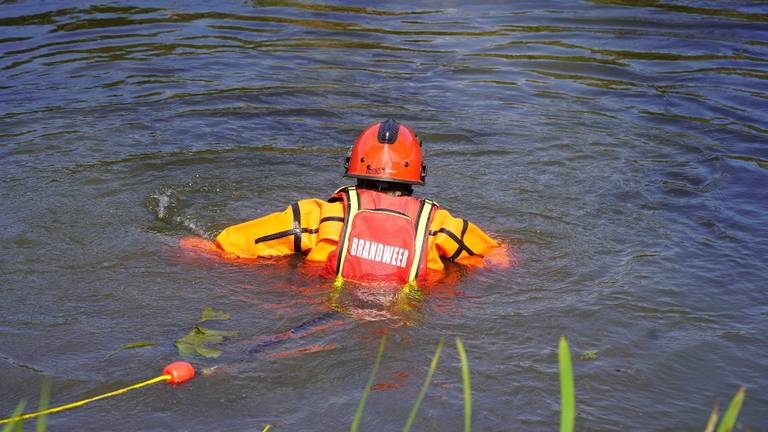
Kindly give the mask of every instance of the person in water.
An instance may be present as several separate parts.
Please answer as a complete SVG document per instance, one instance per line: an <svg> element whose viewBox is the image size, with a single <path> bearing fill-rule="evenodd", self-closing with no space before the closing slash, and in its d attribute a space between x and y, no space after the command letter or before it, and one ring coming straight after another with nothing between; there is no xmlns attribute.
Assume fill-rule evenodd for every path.
<svg viewBox="0 0 768 432"><path fill-rule="evenodd" d="M293 254L305 254L308 261L325 263L329 274L335 277L338 287L346 280L360 282L384 281L414 286L431 272L443 272L446 261L472 267L494 264L503 267L508 266L509 260L506 249L469 221L454 217L432 200L412 197L414 185L424 185L428 170L422 159L422 142L409 127L392 119L369 125L360 135L346 157L344 176L356 179L356 185L339 188L329 199L304 199L291 204L284 210L226 228L216 237L211 248L226 258L249 258L272 257Z"/></svg>
<svg viewBox="0 0 768 432"><path fill-rule="evenodd" d="M470 267L493 265L507 268L510 260L505 248L467 220L454 217L432 200L412 197L414 185L424 185L427 170L422 158L422 142L408 126L390 119L372 124L361 133L346 157L344 176L356 179L356 185L339 188L329 199L309 198L292 203L284 210L226 228L211 242L196 238L182 239L182 247L216 253L227 259L247 259L302 254L307 261L325 265L324 272L335 278L334 289L330 296L331 311L302 323L288 331L269 337L245 341L249 354L259 354L283 343L323 329L344 324L337 313L342 312L361 319L368 319L368 309L342 307L337 300L345 281L361 282L363 286L371 286L373 291L366 290L366 298L380 300L379 294L399 312L411 311L420 304L421 293L429 273L439 280L447 261ZM271 355L283 356L336 347L311 345L300 349ZM237 370L243 363L208 368L202 373L209 374L216 370ZM388 287L397 289L397 294L391 298Z"/></svg>

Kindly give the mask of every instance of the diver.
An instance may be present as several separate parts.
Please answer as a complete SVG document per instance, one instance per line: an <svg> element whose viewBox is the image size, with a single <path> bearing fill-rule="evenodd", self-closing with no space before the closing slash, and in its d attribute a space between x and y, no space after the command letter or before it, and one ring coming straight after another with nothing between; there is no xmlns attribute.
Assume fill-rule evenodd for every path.
<svg viewBox="0 0 768 432"><path fill-rule="evenodd" d="M508 266L509 260L506 249L469 221L453 217L433 201L413 197L413 185L424 185L427 169L422 159L422 142L408 126L391 119L368 126L361 134L346 157L344 176L357 179L357 185L342 187L328 199L304 199L289 205L286 210L226 228L216 237L211 248L226 258L249 258L272 257L293 254L306 254L306 260L326 263L328 271L339 280L349 280L361 282L388 281L405 284L423 279L429 271L443 271L443 259L470 267L489 265Z"/></svg>
<svg viewBox="0 0 768 432"><path fill-rule="evenodd" d="M433 201L412 196L414 185L424 185L427 169L422 159L422 142L409 127L392 119L371 124L361 133L346 157L344 177L356 178L356 185L339 188L329 199L304 199L289 205L288 209L225 228L207 248L227 258L248 258L271 257L293 254L306 254L306 261L325 263L328 275L335 278L337 287L345 281L368 282L391 282L412 287L425 278L428 272L443 272L445 260L470 267L493 266L508 267L509 259L506 249L469 221L452 216Z"/></svg>
<svg viewBox="0 0 768 432"><path fill-rule="evenodd" d="M413 185L424 185L427 169L422 159L422 142L409 127L391 119L368 126L359 136L346 157L344 177L356 178L356 185L339 188L329 199L304 199L289 205L286 210L225 228L212 242L197 237L181 239L181 247L219 255L226 259L238 260L302 254L306 262L317 264L323 274L335 279L330 297L331 310L276 335L243 341L248 356L264 354L282 344L328 328L350 325L343 317L347 315L365 320L372 308L341 307L338 300L345 281L359 282L365 288L365 300L382 298L384 304L393 305L397 315L418 310L423 289L433 281L442 281L446 261L472 268L490 266L506 268L511 264L507 249L467 220L453 217L432 200L413 197ZM271 355L280 356L334 348L313 346ZM204 374L219 370L235 370L247 363L209 367Z"/></svg>

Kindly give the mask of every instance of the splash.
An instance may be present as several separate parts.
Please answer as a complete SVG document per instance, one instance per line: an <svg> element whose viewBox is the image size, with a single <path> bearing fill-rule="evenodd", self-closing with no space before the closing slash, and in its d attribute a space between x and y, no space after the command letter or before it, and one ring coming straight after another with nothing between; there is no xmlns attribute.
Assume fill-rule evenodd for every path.
<svg viewBox="0 0 768 432"><path fill-rule="evenodd" d="M199 220L199 216L193 210L194 202L188 200L183 197L182 192L195 192L191 190L180 190L174 187L168 186L161 186L160 189L150 194L145 201L145 205L150 212L154 215L157 220L163 222L165 229L174 229L189 232L205 238L213 238L216 231Z"/></svg>

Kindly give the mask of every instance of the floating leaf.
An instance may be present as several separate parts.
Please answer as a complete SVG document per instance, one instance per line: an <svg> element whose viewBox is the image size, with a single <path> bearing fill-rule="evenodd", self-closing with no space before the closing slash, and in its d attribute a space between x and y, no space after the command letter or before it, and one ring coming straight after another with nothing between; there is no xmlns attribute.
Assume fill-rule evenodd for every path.
<svg viewBox="0 0 768 432"><path fill-rule="evenodd" d="M191 357L198 354L198 348L202 346L185 342L180 340L175 343L176 346L179 351L180 356L187 358L187 357ZM213 354L205 357L211 357L216 358L221 352ZM200 354L204 356L206 355Z"/></svg>
<svg viewBox="0 0 768 432"><path fill-rule="evenodd" d="M158 345L158 342L154 342L148 341L150 342L141 342L126 344L121 346L120 349L124 350L140 348Z"/></svg>
<svg viewBox="0 0 768 432"><path fill-rule="evenodd" d="M204 357L209 358L217 358L222 354L222 350L214 348L211 348L203 346L196 346L195 349L196 353Z"/></svg>
<svg viewBox="0 0 768 432"><path fill-rule="evenodd" d="M158 342L136 342L138 343L123 344L119 349L112 352L106 355L103 360L107 360L109 358L113 356L122 350L134 349L139 348L158 345Z"/></svg>
<svg viewBox="0 0 768 432"><path fill-rule="evenodd" d="M198 322L203 322L213 320L230 320L230 316L226 313L222 311L215 310L211 307L207 307L202 309L200 318L199 318Z"/></svg>
<svg viewBox="0 0 768 432"><path fill-rule="evenodd" d="M210 341L217 343L223 341L224 338L230 338L235 337L239 334L237 331L219 330L211 329L203 327L198 325L199 326L195 326L195 331L201 334Z"/></svg>
<svg viewBox="0 0 768 432"><path fill-rule="evenodd" d="M580 355L581 360L593 360L597 358L597 355L598 351L596 350L591 350L589 351L584 352Z"/></svg>
<svg viewBox="0 0 768 432"><path fill-rule="evenodd" d="M222 342L226 338L236 337L239 334L235 331L215 330L196 325L187 335L176 341L176 345L179 350L180 355L185 356L191 356L197 354L210 358L216 358L221 354L221 350L213 348L207 347L206 344L214 344Z"/></svg>

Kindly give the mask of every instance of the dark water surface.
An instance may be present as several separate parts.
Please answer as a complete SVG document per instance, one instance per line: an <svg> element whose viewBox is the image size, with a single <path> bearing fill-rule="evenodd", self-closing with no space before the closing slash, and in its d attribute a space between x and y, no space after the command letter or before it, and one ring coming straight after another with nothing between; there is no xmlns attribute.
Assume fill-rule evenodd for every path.
<svg viewBox="0 0 768 432"><path fill-rule="evenodd" d="M0 413L9 415L20 398L35 398L45 377L51 380L54 406L156 376L165 364L180 357L173 343L192 329L202 306L227 311L233 319L209 326L240 332L218 359L193 358L199 368L242 360L246 340L276 334L324 313L329 281L308 274L298 259L247 265L181 255L178 240L193 233L212 238L222 227L281 209L299 198L324 197L342 184L342 156L368 122L392 116L412 126L424 139L431 176L420 192L514 246L521 260L518 268L470 272L430 296L411 325L371 309L368 320L354 319L253 356L241 369L200 378L178 389L159 385L50 417L49 430L259 430L270 421L283 431L347 430L373 363L379 336L389 333L389 344L361 426L367 431L401 430L440 336L450 342L413 428L425 431L460 430L463 424L462 386L452 337L460 335L467 347L472 371L474 431L556 430L560 418L556 339L567 334L574 350L579 430L702 430L714 400L726 403L742 383L749 387L739 427L763 431L768 423L768 300L765 275L768 252L768 7L762 1L473 2L264 2L0 2L0 265ZM279 354L321 345L333 349L287 357ZM115 352L121 345L147 341L158 345ZM586 351L598 351L596 360L580 360Z"/></svg>

